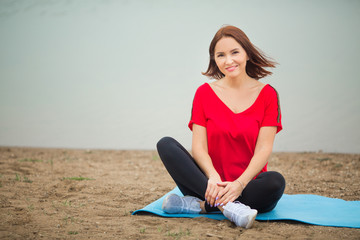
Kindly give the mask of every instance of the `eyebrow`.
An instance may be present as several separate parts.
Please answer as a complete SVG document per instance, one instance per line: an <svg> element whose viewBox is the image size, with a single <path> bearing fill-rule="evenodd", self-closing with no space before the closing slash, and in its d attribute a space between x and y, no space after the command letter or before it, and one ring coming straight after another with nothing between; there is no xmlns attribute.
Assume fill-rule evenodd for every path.
<svg viewBox="0 0 360 240"><path fill-rule="evenodd" d="M231 52L232 52L236 50L239 50L239 48L235 48L230 51ZM216 54L222 53L224 52L216 52Z"/></svg>

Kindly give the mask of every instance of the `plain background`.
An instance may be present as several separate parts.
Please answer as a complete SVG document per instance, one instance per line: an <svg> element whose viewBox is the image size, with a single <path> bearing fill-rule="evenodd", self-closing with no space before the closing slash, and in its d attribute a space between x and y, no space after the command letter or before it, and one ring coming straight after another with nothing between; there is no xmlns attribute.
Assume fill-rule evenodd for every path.
<svg viewBox="0 0 360 240"><path fill-rule="evenodd" d="M208 47L215 32L225 24L235 25L243 30L254 44L279 63L272 76L263 80L276 88L280 95L284 130L278 133L274 151L318 151L360 153L360 95L359 66L360 44L360 1L340 0L294 1L268 0L242 1L234 0L170 1L164 0L110 1L69 1L17 1L1 0L0 8L0 145L9 146L127 149L154 149L157 141L164 136L173 136L189 149L191 145L191 131L186 127L190 118L191 104L196 88L209 80L200 74L206 70L208 62Z"/></svg>

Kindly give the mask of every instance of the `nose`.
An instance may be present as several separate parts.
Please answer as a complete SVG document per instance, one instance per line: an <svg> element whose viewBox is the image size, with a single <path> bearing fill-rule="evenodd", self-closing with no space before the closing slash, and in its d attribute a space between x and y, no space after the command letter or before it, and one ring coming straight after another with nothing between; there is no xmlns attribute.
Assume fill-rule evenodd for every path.
<svg viewBox="0 0 360 240"><path fill-rule="evenodd" d="M233 63L233 59L232 59L231 55L228 55L227 57L226 55L225 64L232 64Z"/></svg>

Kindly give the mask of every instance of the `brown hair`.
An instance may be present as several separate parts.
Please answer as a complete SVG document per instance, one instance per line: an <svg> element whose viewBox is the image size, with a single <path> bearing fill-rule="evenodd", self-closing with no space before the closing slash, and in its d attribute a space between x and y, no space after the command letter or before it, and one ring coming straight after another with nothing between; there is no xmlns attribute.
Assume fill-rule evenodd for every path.
<svg viewBox="0 0 360 240"><path fill-rule="evenodd" d="M242 46L246 53L249 58L246 65L246 73L251 77L257 80L273 73L263 68L268 67L274 68L277 63L271 60L263 53L256 47L251 43L249 39L243 31L238 28L234 26L226 26L219 29L212 40L209 48L209 52L210 58L209 65L207 71L202 73L204 75L216 79L220 79L224 77L224 75L218 68L215 61L214 56L215 47L218 41L224 37L230 37L234 39Z"/></svg>

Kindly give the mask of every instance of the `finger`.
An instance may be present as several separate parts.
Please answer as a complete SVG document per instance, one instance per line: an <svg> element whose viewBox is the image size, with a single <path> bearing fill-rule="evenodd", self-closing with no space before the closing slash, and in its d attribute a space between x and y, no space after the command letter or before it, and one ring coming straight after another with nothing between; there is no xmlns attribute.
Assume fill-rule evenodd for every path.
<svg viewBox="0 0 360 240"><path fill-rule="evenodd" d="M215 197L214 207L217 207L219 204L219 200L220 198L218 194L216 198Z"/></svg>
<svg viewBox="0 0 360 240"><path fill-rule="evenodd" d="M221 207L226 205L229 201L230 200L226 197L227 198L222 198L220 202L219 200L219 206L221 206Z"/></svg>
<svg viewBox="0 0 360 240"><path fill-rule="evenodd" d="M214 203L216 196L216 188L215 186L211 186L210 190L209 188L209 192L208 196L207 201L210 206L213 206L214 204Z"/></svg>
<svg viewBox="0 0 360 240"><path fill-rule="evenodd" d="M210 186L207 192L206 199L206 201L209 205L211 200L212 189Z"/></svg>
<svg viewBox="0 0 360 240"><path fill-rule="evenodd" d="M204 198L205 196L205 201L207 201L208 197L209 188L207 188L205 194L205 195Z"/></svg>
<svg viewBox="0 0 360 240"><path fill-rule="evenodd" d="M229 184L228 187L225 189L226 191L219 200L220 206L222 205L220 204L225 205L227 202L232 201L233 201L238 197L236 191L234 191L234 188L233 190Z"/></svg>
<svg viewBox="0 0 360 240"><path fill-rule="evenodd" d="M205 200L207 201L209 197L210 188L208 184L205 194Z"/></svg>
<svg viewBox="0 0 360 240"><path fill-rule="evenodd" d="M218 197L218 195L219 189L216 187L211 195L210 202L210 204L212 207L215 206L215 202L217 201Z"/></svg>
<svg viewBox="0 0 360 240"><path fill-rule="evenodd" d="M220 190L218 194L219 200L230 190L226 187L224 188L223 188Z"/></svg>
<svg viewBox="0 0 360 240"><path fill-rule="evenodd" d="M225 202L228 203L228 202L232 202L236 201L236 200L238 197L236 193L231 193L233 194L229 194L225 199Z"/></svg>
<svg viewBox="0 0 360 240"><path fill-rule="evenodd" d="M210 182L208 182L207 188L205 194L205 199L208 201L210 199L210 195L212 192L213 187L214 189L214 184L213 184Z"/></svg>
<svg viewBox="0 0 360 240"><path fill-rule="evenodd" d="M227 196L226 198L224 194L218 201L218 206L222 206L225 205L225 201L227 198Z"/></svg>
<svg viewBox="0 0 360 240"><path fill-rule="evenodd" d="M216 208L218 201L221 197L219 193L219 192L223 190L223 188L221 187L217 187L216 190L216 196L214 200L213 206L215 206Z"/></svg>
<svg viewBox="0 0 360 240"><path fill-rule="evenodd" d="M229 194L229 190L230 190L228 186L226 187L220 191L218 195L219 195L219 199L217 201L217 206L219 206L224 202L224 198L225 200Z"/></svg>
<svg viewBox="0 0 360 240"><path fill-rule="evenodd" d="M226 187L228 184L228 182L221 182L217 183L217 186Z"/></svg>
<svg viewBox="0 0 360 240"><path fill-rule="evenodd" d="M217 197L216 195L217 199L221 198L222 194L221 193L225 188L225 186L219 186L219 184L215 184L217 185Z"/></svg>
<svg viewBox="0 0 360 240"><path fill-rule="evenodd" d="M222 200L224 200L230 197L231 197L231 200L229 201L232 201L238 197L239 197L241 193L239 193L239 191L236 187L235 188L233 184L229 184L227 190L228 190L223 196Z"/></svg>
<svg viewBox="0 0 360 240"><path fill-rule="evenodd" d="M219 202L221 198L221 197L225 194L223 193L227 191L223 189L226 189L223 187L218 187L218 191L217 196L215 199L215 201L214 206L216 207L220 205L220 202Z"/></svg>
<svg viewBox="0 0 360 240"><path fill-rule="evenodd" d="M223 200L222 204L224 204L220 206L225 206L228 202L232 202L236 199L232 197L227 197Z"/></svg>

